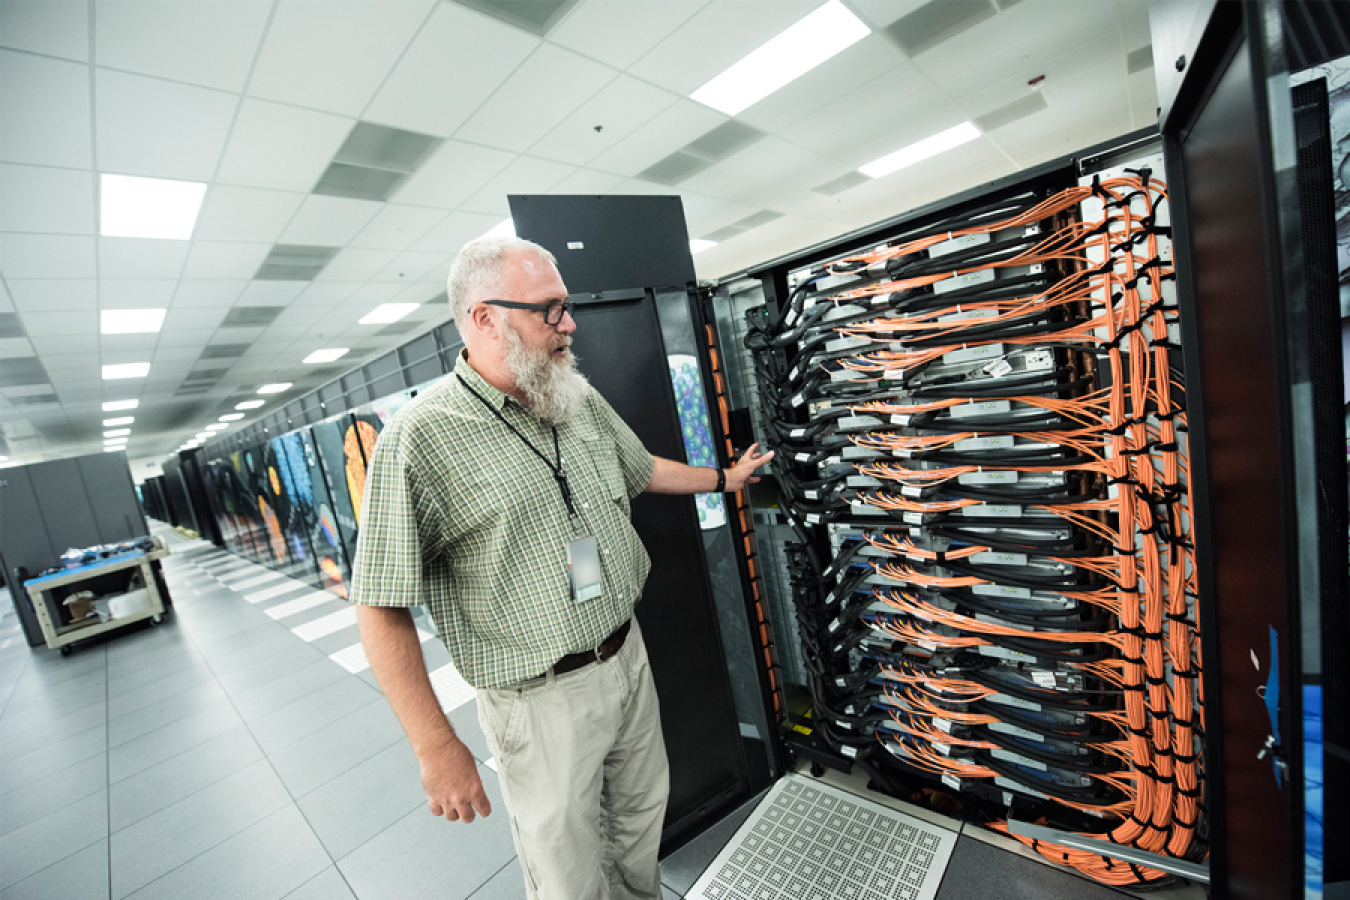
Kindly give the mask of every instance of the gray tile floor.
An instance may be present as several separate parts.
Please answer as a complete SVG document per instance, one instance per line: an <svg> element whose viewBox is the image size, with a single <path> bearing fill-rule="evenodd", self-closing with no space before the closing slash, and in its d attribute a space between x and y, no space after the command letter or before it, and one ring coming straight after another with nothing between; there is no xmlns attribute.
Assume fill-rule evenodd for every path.
<svg viewBox="0 0 1350 900"><path fill-rule="evenodd" d="M385 900L503 900L523 897L523 884L504 814L462 827L428 814L414 756L365 662L347 602L160 527L173 552L163 563L175 610L162 626L133 626L63 657L55 651L28 647L7 596L0 597L0 900L185 900ZM988 895L990 874L1015 864L1030 897L1118 895L963 836L942 885L941 900ZM470 691L445 669L450 658L421 618L427 664L454 725L475 755L493 806L503 808ZM754 799L663 861L665 898L682 898L754 808ZM1038 894L1035 885L1044 878L1060 880Z"/></svg>

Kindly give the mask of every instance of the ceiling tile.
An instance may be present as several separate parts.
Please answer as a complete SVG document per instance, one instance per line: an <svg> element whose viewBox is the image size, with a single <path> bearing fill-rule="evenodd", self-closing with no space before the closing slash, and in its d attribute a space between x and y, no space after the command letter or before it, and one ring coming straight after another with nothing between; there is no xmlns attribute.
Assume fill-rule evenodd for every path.
<svg viewBox="0 0 1350 900"><path fill-rule="evenodd" d="M216 329L230 311L230 307L215 306L211 307L172 307L165 318L162 334L198 329Z"/></svg>
<svg viewBox="0 0 1350 900"><path fill-rule="evenodd" d="M618 69L626 69L704 6L709 0L662 0L658 3L635 3L630 0L585 0L549 33L550 41Z"/></svg>
<svg viewBox="0 0 1350 900"><path fill-rule="evenodd" d="M277 7L247 90L249 95L357 117L372 97L390 69L439 0L282 0Z"/></svg>
<svg viewBox="0 0 1350 900"><path fill-rule="evenodd" d="M308 284L303 292L291 303L290 307L305 306L332 306L342 302L358 290L364 281L316 281Z"/></svg>
<svg viewBox="0 0 1350 900"><path fill-rule="evenodd" d="M389 282L407 285L431 275L435 275L437 281L443 281L448 274L452 257L446 254L431 252L403 252L372 279L379 282Z"/></svg>
<svg viewBox="0 0 1350 900"><path fill-rule="evenodd" d="M274 243L306 198L304 194L215 184L208 192L194 232L195 239L210 241L230 241Z"/></svg>
<svg viewBox="0 0 1350 900"><path fill-rule="evenodd" d="M414 250L439 252L453 255L466 243L484 234L501 222L501 216L474 213L456 212L446 217L442 222L417 241L413 246Z"/></svg>
<svg viewBox="0 0 1350 900"><path fill-rule="evenodd" d="M1042 74L1047 60L1095 42L1104 37L1102 7L1094 3L1034 3L1024 2L976 24L915 57L914 65L951 97L958 100L986 88L994 80L1017 79L1023 82ZM1123 67L1123 52L1114 8L1110 8L1110 42ZM981 60L978 66L969 65L971 59Z"/></svg>
<svg viewBox="0 0 1350 900"><path fill-rule="evenodd" d="M247 285L247 280L201 279L193 280L185 279L179 282L173 298L172 306L223 306L233 304Z"/></svg>
<svg viewBox="0 0 1350 900"><path fill-rule="evenodd" d="M193 240L182 277L190 279L233 279L244 280L251 279L273 246L268 243L240 243Z"/></svg>
<svg viewBox="0 0 1350 900"><path fill-rule="evenodd" d="M309 283L302 281L251 281L236 302L236 306L284 306L294 299Z"/></svg>
<svg viewBox="0 0 1350 900"><path fill-rule="evenodd" d="M284 243L323 246L344 246L379 212L383 205L379 202L317 195L310 195L304 201L280 238Z"/></svg>
<svg viewBox="0 0 1350 900"><path fill-rule="evenodd" d="M36 356L36 352L28 337L16 337L12 338L0 338L0 359L8 359L30 357Z"/></svg>
<svg viewBox="0 0 1350 900"><path fill-rule="evenodd" d="M21 314L24 327L30 336L40 336L61 334L80 335L96 335L98 331L98 313L92 310L57 312L27 312Z"/></svg>
<svg viewBox="0 0 1350 900"><path fill-rule="evenodd" d="M0 274L7 278L93 278L96 272L94 238L78 236L14 234L0 233Z"/></svg>
<svg viewBox="0 0 1350 900"><path fill-rule="evenodd" d="M607 193L613 188L625 180L623 176L586 169L578 169L551 188L547 193L561 195L599 195Z"/></svg>
<svg viewBox="0 0 1350 900"><path fill-rule="evenodd" d="M366 282L398 256L398 251L350 248L339 252L319 276L316 280L343 282L353 281Z"/></svg>
<svg viewBox="0 0 1350 900"><path fill-rule="evenodd" d="M537 158L522 156L486 184L472 197L461 204L463 211L483 213L501 217L498 221L510 215L507 199L507 194L540 194L546 192L574 170L573 166Z"/></svg>
<svg viewBox="0 0 1350 900"><path fill-rule="evenodd" d="M17 309L21 311L59 311L98 308L97 283L94 279L15 279L9 279L7 283Z"/></svg>
<svg viewBox="0 0 1350 900"><path fill-rule="evenodd" d="M530 148L529 154L581 166L616 144L639 127L679 100L678 96L625 75L620 75L602 89L581 107Z"/></svg>
<svg viewBox="0 0 1350 900"><path fill-rule="evenodd" d="M94 198L94 179L88 171L8 164L0 164L0 231L22 231L44 233L93 234L95 229Z"/></svg>
<svg viewBox="0 0 1350 900"><path fill-rule="evenodd" d="M35 336L29 337L37 351L45 361L50 354L64 354L80 355L83 359L89 354L97 354L99 347L99 336L95 334L67 335L57 334Z"/></svg>
<svg viewBox="0 0 1350 900"><path fill-rule="evenodd" d="M409 247L446 216L444 211L425 207L409 206L390 203L386 205L349 244L354 247L403 250Z"/></svg>
<svg viewBox="0 0 1350 900"><path fill-rule="evenodd" d="M362 116L366 120L449 138L540 43L538 38L457 5L445 2L437 4L434 13L408 48Z"/></svg>
<svg viewBox="0 0 1350 900"><path fill-rule="evenodd" d="M176 0L99 0L96 7L95 60L98 65L236 92L242 91L268 18L270 4L232 0L194 0L189 4Z"/></svg>
<svg viewBox="0 0 1350 900"><path fill-rule="evenodd" d="M802 174L813 166L828 165L828 161L808 151L775 137L768 137L689 179L682 185L692 191L732 200L740 200L765 190L808 187Z"/></svg>
<svg viewBox="0 0 1350 900"><path fill-rule="evenodd" d="M403 185L393 198L399 203L450 209L457 207L491 178L511 163L515 155L501 150L453 141L448 141Z"/></svg>
<svg viewBox="0 0 1350 900"><path fill-rule="evenodd" d="M5 0L3 7L3 26L0 30L0 46L7 47L87 62L89 49L88 30L89 5L77 2L51 2L47 0Z"/></svg>
<svg viewBox="0 0 1350 900"><path fill-rule="evenodd" d="M688 143L692 139L729 120L726 116L700 104L687 100L680 100L611 148L589 162L590 168L633 177Z"/></svg>
<svg viewBox="0 0 1350 900"><path fill-rule="evenodd" d="M181 180L208 181L213 177L238 100L232 94L101 69L96 71L96 134L98 163L101 171Z"/></svg>
<svg viewBox="0 0 1350 900"><path fill-rule="evenodd" d="M821 5L820 0L775 0L771 2L743 2L739 0L715 0L694 15L628 69L631 74L681 95L687 95Z"/></svg>
<svg viewBox="0 0 1350 900"><path fill-rule="evenodd" d="M190 243L185 241L133 238L117 238L99 237L98 241L99 251L99 274L102 279L175 279L180 276Z"/></svg>
<svg viewBox="0 0 1350 900"><path fill-rule="evenodd" d="M544 44L536 50L466 122L455 134L456 139L522 152L541 138L617 75L615 70L550 44Z"/></svg>
<svg viewBox="0 0 1350 900"><path fill-rule="evenodd" d="M0 130L0 159L9 162L87 168L92 165L92 142L90 122L89 80L88 66L8 51L0 51L0 83L5 87L0 93L0 120L5 124Z"/></svg>
<svg viewBox="0 0 1350 900"><path fill-rule="evenodd" d="M314 187L351 130L355 119L245 97L231 132L217 179L219 183L308 193Z"/></svg>
<svg viewBox="0 0 1350 900"><path fill-rule="evenodd" d="M171 302L178 284L177 280L167 279L105 279L100 281L98 290L99 308L107 309L167 308Z"/></svg>

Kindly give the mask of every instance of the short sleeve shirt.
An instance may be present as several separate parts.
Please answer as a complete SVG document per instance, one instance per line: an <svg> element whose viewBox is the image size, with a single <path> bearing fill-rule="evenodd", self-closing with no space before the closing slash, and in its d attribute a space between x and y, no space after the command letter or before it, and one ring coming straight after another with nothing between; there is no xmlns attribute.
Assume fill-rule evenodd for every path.
<svg viewBox="0 0 1350 900"><path fill-rule="evenodd" d="M566 550L577 535L551 468L522 442L521 435L555 464L553 428L513 398L489 385L462 357L453 372L395 414L379 437L370 463L353 574L352 600L359 605L406 607L425 604L460 674L476 688L498 687L543 674L563 655L595 647L631 616L649 571L650 560L630 520L630 499L647 488L654 470L654 458L598 392L591 390L579 412L557 428L558 444L582 533L597 538L602 568L601 596L582 603L572 600ZM468 390L466 383L520 432L518 437Z"/></svg>

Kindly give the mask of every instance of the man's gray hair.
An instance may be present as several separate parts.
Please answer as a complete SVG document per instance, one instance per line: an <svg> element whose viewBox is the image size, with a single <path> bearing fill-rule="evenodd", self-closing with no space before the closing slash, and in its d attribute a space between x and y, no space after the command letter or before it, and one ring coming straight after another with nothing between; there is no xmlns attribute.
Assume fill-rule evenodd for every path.
<svg viewBox="0 0 1350 900"><path fill-rule="evenodd" d="M475 304L494 297L500 286L502 265L508 257L518 253L529 253L546 260L556 266L556 258L551 252L536 243L512 236L480 237L466 244L459 252L452 264L447 281L447 292L453 317L461 335L465 332L469 310Z"/></svg>

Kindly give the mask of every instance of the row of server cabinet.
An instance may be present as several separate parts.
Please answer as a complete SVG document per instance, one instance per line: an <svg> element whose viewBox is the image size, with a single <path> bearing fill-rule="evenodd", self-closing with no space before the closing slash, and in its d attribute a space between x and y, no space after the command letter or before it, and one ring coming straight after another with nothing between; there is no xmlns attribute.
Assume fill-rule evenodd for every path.
<svg viewBox="0 0 1350 900"><path fill-rule="evenodd" d="M1147 889L1192 879L1218 897L1333 896L1347 878L1347 495L1334 180L1326 85L1314 77L1291 92L1277 3L1199 3L1154 10L1154 56L1187 61L1160 79L1160 129L1121 138L708 284L587 282L579 295L577 349L585 371L656 454L725 465L754 440L777 453L768 477L739 496L637 499L633 516L654 560L640 611L649 642L672 762L672 799L665 837L672 848L797 764L857 773L861 786L1022 839L1049 862L1113 887ZM228 549L344 596L358 532L366 461L387 418L418 391L411 388L321 421L264 435L257 429L179 456L141 490L152 516L183 520ZM605 197L587 244L660 239L629 226L605 230L616 201ZM532 224L512 197L518 232L550 246L565 231ZM681 221L663 246L623 247L625 261L684 248ZM555 212L573 228L578 206Z"/></svg>

